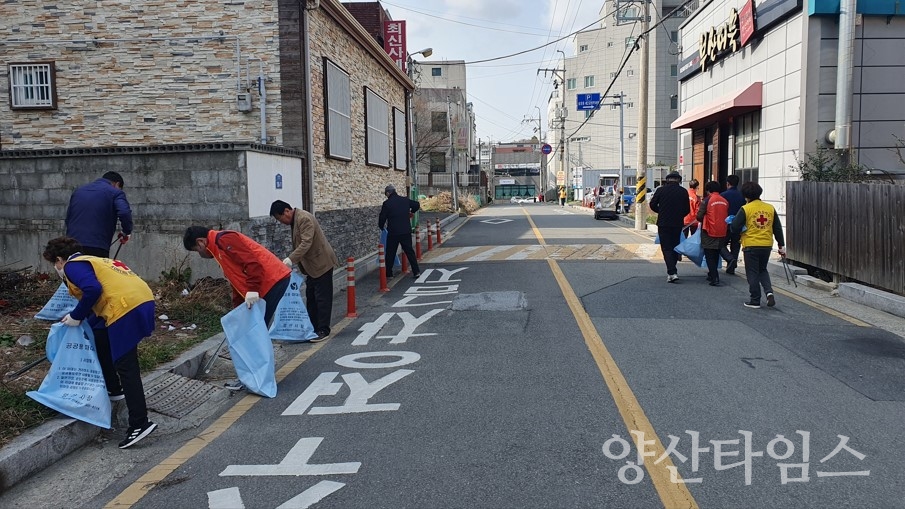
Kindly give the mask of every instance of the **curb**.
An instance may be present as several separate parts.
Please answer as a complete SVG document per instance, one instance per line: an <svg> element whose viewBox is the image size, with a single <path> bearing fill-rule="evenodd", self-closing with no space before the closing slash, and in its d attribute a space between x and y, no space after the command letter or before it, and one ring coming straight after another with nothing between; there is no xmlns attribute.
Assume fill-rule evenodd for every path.
<svg viewBox="0 0 905 509"><path fill-rule="evenodd" d="M25 432L0 449L0 494L31 475L48 467L72 452L96 439L102 433L102 428L71 418L61 415ZM161 366L142 377L143 384L147 386L152 384L154 380L168 373L172 373L193 379L197 374L208 351L216 347L222 339L224 333L219 333L185 352L176 359ZM116 425L118 412L114 409L114 425Z"/></svg>
<svg viewBox="0 0 905 509"><path fill-rule="evenodd" d="M74 451L95 440L103 432L101 428L60 414L15 438L0 449L0 493L4 492L30 476L48 467ZM155 380L170 373L192 379L198 376L208 353L219 345L225 335L221 332L201 342L175 359L145 374L142 378L145 387L153 385ZM362 278L378 268L377 251L355 262L357 279ZM346 289L346 268L344 264L334 272L334 298ZM463 223L468 217L461 217L455 212L440 220L441 228L446 229L458 221ZM121 424L119 420L123 414L115 405L113 411L113 425ZM172 418L161 416L157 421L165 421ZM207 407L203 404L192 412Z"/></svg>

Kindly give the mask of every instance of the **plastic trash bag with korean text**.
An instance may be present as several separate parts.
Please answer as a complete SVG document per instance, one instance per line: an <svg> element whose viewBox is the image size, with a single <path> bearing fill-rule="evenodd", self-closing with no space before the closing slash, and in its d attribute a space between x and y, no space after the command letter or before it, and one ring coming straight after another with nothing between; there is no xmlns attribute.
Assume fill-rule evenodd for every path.
<svg viewBox="0 0 905 509"><path fill-rule="evenodd" d="M59 287L50 299L40 311L35 316L36 319L55 321L61 320L64 316L72 311L78 303L77 299L71 295L65 283L61 283Z"/></svg>
<svg viewBox="0 0 905 509"><path fill-rule="evenodd" d="M309 317L305 303L302 297L301 290L303 283L302 275L296 271L292 271L286 291L276 307L273 317L273 321L268 331L270 338L274 340L297 341L306 341L317 337Z"/></svg>
<svg viewBox="0 0 905 509"><path fill-rule="evenodd" d="M85 320L78 327L72 327L59 323L52 325L47 342L47 353L52 365L37 391L30 391L26 393L28 397L50 408L68 416L104 428L111 428L111 405L95 347L93 331Z"/></svg>
<svg viewBox="0 0 905 509"><path fill-rule="evenodd" d="M249 309L243 304L238 306L221 318L221 324L227 339L232 360L239 379L246 387L248 391L271 398L276 396L277 391L273 348L264 319L265 301L261 299Z"/></svg>

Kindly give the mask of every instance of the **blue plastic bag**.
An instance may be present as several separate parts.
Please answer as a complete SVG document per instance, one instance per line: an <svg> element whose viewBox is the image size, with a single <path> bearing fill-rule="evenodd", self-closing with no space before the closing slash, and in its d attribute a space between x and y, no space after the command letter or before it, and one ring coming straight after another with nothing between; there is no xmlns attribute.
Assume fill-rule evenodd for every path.
<svg viewBox="0 0 905 509"><path fill-rule="evenodd" d="M388 230L386 229L381 230L380 243L386 250L387 242ZM401 267L401 261L399 257L398 252L394 259L394 267Z"/></svg>
<svg viewBox="0 0 905 509"><path fill-rule="evenodd" d="M47 303L35 316L36 319L56 321L60 320L74 309L79 301L71 295L65 283L61 283L60 287L56 291Z"/></svg>
<svg viewBox="0 0 905 509"><path fill-rule="evenodd" d="M226 335L233 363L239 379L249 391L270 398L274 397L277 392L275 377L275 364L272 344L264 321L265 301L259 300L250 310L243 303L221 318L221 324Z"/></svg>
<svg viewBox="0 0 905 509"><path fill-rule="evenodd" d="M306 341L317 337L309 317L305 303L302 297L301 290L303 282L302 276L297 271L292 271L287 289L277 306L273 316L273 321L269 329L269 337L275 340L298 341Z"/></svg>
<svg viewBox="0 0 905 509"><path fill-rule="evenodd" d="M83 321L78 327L72 327L59 323L52 325L47 342L48 347L47 351L48 359L52 362L51 367L38 390L26 392L27 396L40 403L67 416L104 428L111 428L111 405L95 348L93 332L87 322Z"/></svg>
<svg viewBox="0 0 905 509"><path fill-rule="evenodd" d="M680 237L680 244L673 249L678 253L687 257L696 265L701 266L704 259L703 250L701 243L701 228L698 228L694 233L687 237Z"/></svg>

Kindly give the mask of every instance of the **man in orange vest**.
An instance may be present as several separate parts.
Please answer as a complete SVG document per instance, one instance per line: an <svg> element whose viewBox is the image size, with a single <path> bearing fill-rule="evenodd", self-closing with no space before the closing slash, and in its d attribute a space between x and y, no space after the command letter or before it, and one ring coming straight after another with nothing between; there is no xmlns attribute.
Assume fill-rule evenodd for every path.
<svg viewBox="0 0 905 509"><path fill-rule="evenodd" d="M729 205L727 200L720 195L720 182L712 181L705 185L705 197L695 217L701 224L702 231L701 236L701 243L703 248L708 270L707 280L711 286L719 286L718 262L720 254L728 239L728 225L726 221Z"/></svg>
<svg viewBox="0 0 905 509"><path fill-rule="evenodd" d="M244 302L249 309L258 301L263 298L266 304L265 313L265 323L269 324L279 302L288 287L290 276L290 269L272 253L250 238L238 232L227 230L218 231L199 226L190 226L185 232L183 240L185 248L189 251L195 251L203 258L216 260L233 289L233 303L236 307Z"/></svg>

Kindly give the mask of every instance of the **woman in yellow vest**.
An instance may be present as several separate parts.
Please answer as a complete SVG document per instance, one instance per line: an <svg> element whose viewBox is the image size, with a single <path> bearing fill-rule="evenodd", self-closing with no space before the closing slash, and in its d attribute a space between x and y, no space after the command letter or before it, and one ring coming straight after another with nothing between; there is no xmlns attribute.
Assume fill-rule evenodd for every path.
<svg viewBox="0 0 905 509"><path fill-rule="evenodd" d="M565 188L561 186L559 193L559 198L561 206L564 206L566 199L567 194Z"/></svg>
<svg viewBox="0 0 905 509"><path fill-rule="evenodd" d="M108 339L96 338L95 347L111 401L125 399L129 416L129 428L125 439L119 443L119 448L124 449L133 445L153 432L157 425L149 420L138 360L137 345L144 338L150 336L155 326L155 306L153 294L147 284L121 261L80 254L82 246L72 237L60 237L49 241L43 253L43 258L52 263L72 295L79 300L77 306L60 321L68 326L79 326L82 320L102 320L108 331Z"/></svg>
<svg viewBox="0 0 905 509"><path fill-rule="evenodd" d="M775 305L775 299L767 266L775 237L780 255L785 256L783 232L780 221L773 206L760 200L763 189L756 182L745 182L741 188L741 192L747 203L743 205L733 220L730 227L733 233L740 233L745 266L746 277L749 285L750 298L744 305L750 308L761 308L761 286L766 294L767 306L771 307Z"/></svg>

